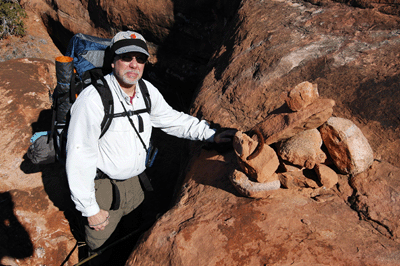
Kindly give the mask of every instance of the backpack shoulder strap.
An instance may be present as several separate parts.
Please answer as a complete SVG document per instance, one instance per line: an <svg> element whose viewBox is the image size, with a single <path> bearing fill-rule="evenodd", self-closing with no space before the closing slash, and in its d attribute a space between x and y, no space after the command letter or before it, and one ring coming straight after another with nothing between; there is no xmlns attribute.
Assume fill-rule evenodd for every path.
<svg viewBox="0 0 400 266"><path fill-rule="evenodd" d="M151 111L151 102L150 95L149 93L146 85L142 78L141 78L138 83L142 94L143 94L146 107L148 113L152 112Z"/></svg>
<svg viewBox="0 0 400 266"><path fill-rule="evenodd" d="M101 138L106 132L110 126L113 118L114 112L114 104L112 94L107 82L104 78L103 74L101 70L102 69L93 69L89 71L88 71L90 75L92 85L95 87L99 94L101 98L103 105L105 114L103 120L101 124L101 133L99 138Z"/></svg>
<svg viewBox="0 0 400 266"><path fill-rule="evenodd" d="M91 82L98 92L101 98L103 105L105 114L103 120L101 124L101 133L99 139L106 133L110 126L112 121L113 117L118 117L118 114L114 114L114 104L112 94L107 82L104 78L103 73L100 69L93 69L89 71ZM144 101L147 108L143 111L150 113L151 109L151 101L149 92L145 83L141 78L139 81L139 86L144 97Z"/></svg>

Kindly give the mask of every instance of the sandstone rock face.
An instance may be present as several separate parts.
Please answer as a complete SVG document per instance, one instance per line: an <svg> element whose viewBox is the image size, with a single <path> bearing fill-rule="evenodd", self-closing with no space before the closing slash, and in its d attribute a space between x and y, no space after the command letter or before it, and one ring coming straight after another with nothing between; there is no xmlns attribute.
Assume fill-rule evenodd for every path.
<svg viewBox="0 0 400 266"><path fill-rule="evenodd" d="M125 1L101 1L95 5L85 1L55 1L50 3L43 0L35 0L31 1L23 0L19 2L24 8L36 10L44 19L47 24L53 31L52 33L59 38L59 41L68 41L67 36L62 37L62 34L67 32L78 33L80 32L86 34L106 37L110 37L127 24L129 29L147 31L152 32L153 36L158 39L162 39L166 37L170 27L172 27L174 21L173 12L173 3L167 0L159 1L141 1L137 2L133 5ZM59 22L64 29L55 27Z"/></svg>
<svg viewBox="0 0 400 266"><path fill-rule="evenodd" d="M337 190L330 194L312 195L310 189L296 190L282 190L271 191L268 198L256 200L241 196L231 184L227 177L235 166L236 157L234 153L219 154L214 151L201 150L193 158L180 195L174 207L159 219L156 223L145 235L141 242L132 253L127 265L276 265L291 265L294 261L299 265L317 265L322 263L340 265L396 265L400 257L399 244L382 235L371 232L371 227L368 223L359 219L358 215L337 195L341 193ZM315 201L311 196L317 198L323 197L330 200Z"/></svg>
<svg viewBox="0 0 400 266"><path fill-rule="evenodd" d="M317 84L312 84L306 81L299 84L294 88L287 93L286 97L284 97L286 103L292 111L298 111L306 107L316 100L319 96L317 86Z"/></svg>
<svg viewBox="0 0 400 266"><path fill-rule="evenodd" d="M366 170L372 163L374 159L372 150L367 140L359 128L354 123L347 119L335 117L331 117L321 128L320 131L325 145L327 146L329 153L338 169L344 173L349 174L357 174Z"/></svg>
<svg viewBox="0 0 400 266"><path fill-rule="evenodd" d="M61 55L61 52L55 46L46 29L39 15L28 9L27 11L27 18L23 20L25 22L27 35L22 38L11 36L0 41L0 62L12 59L35 58L48 59L46 60L54 61L56 57Z"/></svg>
<svg viewBox="0 0 400 266"><path fill-rule="evenodd" d="M281 164L283 168L285 171L286 172L295 172L300 171L305 167L302 167L290 164L290 163L283 161L282 160Z"/></svg>
<svg viewBox="0 0 400 266"><path fill-rule="evenodd" d="M289 1L245 1L238 12L239 21L231 27L236 37L227 36L210 64L209 70L193 104L192 113L226 127L235 127L243 131L251 130L265 121L264 127L259 126L268 144L290 137L267 139L288 126L289 116L273 118L290 111L283 108L283 101L278 101L281 93L305 80L318 85L320 97L335 100L333 116L351 118L364 133L380 158L393 164L392 177L400 177L396 170L400 165L398 151L400 147L399 133L398 80L400 69L394 58L400 53L398 28L399 18L383 16L374 10L349 9L344 6L326 1L312 1L322 5L311 5ZM346 237L350 237L353 244L347 246L345 238L340 241L338 225L346 223L361 211L368 213L371 206L374 211L362 217L381 231L388 224L392 225L391 233L397 230L398 213L390 217L390 210L394 211L396 199L379 215L374 206L379 198L390 200L389 190L363 198L361 191L354 199L353 210L342 205L353 193L347 182L348 176L341 176L337 185L329 189L339 193L335 195L311 196L314 201L301 204L300 189L281 189L268 198L249 203L239 207L242 215L248 204L264 207L261 226L271 220L283 230L276 232L272 227L265 229L252 225L242 226L252 231L247 234L236 234L234 225L226 231L227 221L220 210L215 216L197 210L189 211L194 206L201 208L199 198L194 198L195 191L201 191L204 195L206 189L219 189L224 193L232 192L223 186L224 173L216 173L221 179L205 182L208 171L201 167L194 166L188 175L187 186L183 190L183 200L159 222L132 255L139 264L141 258L156 264L166 257L161 254L178 252L176 264L181 265L201 257L200 264L217 265L283 265L295 262L300 265L334 264L339 265L362 265L365 258L361 254L349 256L358 245L361 236L370 240L383 234L377 232L363 236L359 235L360 228L346 228ZM183 250L197 242L205 241L195 246L207 246L207 236L201 237L199 228L207 224L205 230L211 232L219 239L226 239L222 249L223 255L216 254L222 243L214 244L206 253L210 259L224 257L225 260L212 261L193 254L188 256ZM367 264L378 265L397 265L398 250L393 249L378 260L369 257ZM337 212L331 216L335 220L321 218L327 228L313 227L317 216L309 210L313 205L322 213L327 214L334 208ZM294 250L289 243L295 240L301 230L296 231L296 224L303 224L305 229L315 229ZM150 255L152 246L168 236L172 239L162 243L171 247L160 251L160 257ZM173 217L183 215L188 210L187 223L173 221ZM259 232L261 239L255 253L250 254ZM393 186L391 192L396 195L397 183L389 178L387 182ZM175 228L179 224L184 225L188 223L192 225L184 228L185 234ZM219 227L211 226L211 218L220 219ZM316 188L307 188L305 184L301 191L318 190L319 184L315 183ZM387 232L386 243L397 245ZM271 250L274 239L280 239L277 249ZM319 244L312 245L314 233L318 235ZM231 201L224 198L221 203L226 209ZM381 221L386 218L392 221L381 227ZM370 256L376 251L360 248ZM283 225L291 219L295 219L289 228ZM348 224L364 226L363 220ZM226 158L223 162L216 159L221 166L230 161ZM280 209L288 202L291 210ZM278 201L277 197L283 197L284 193L293 193ZM242 236L253 235L247 242ZM241 214L234 216L236 225ZM250 216L253 222L260 221L254 216ZM373 180L373 173L364 181ZM294 252L298 256L290 262ZM215 199L215 193L206 199ZM227 236L225 232L231 232L235 235ZM333 248L329 253L324 247ZM364 184L361 176L358 184ZM283 217L289 210L290 216ZM205 252L198 247L197 252ZM302 214L295 218L300 210ZM235 245L240 239L241 245ZM173 246L172 242L182 247ZM234 198L239 201L246 199ZM284 240L285 232L288 239ZM197 179L197 173L202 176Z"/></svg>
<svg viewBox="0 0 400 266"><path fill-rule="evenodd" d="M205 118L226 127L235 127L243 131L249 130L266 119L270 114L275 115L284 102L278 100L282 93L304 81L317 84L320 97L333 99L336 103L334 116L348 118L356 116L355 121L369 140L370 144L379 157L395 165L400 167L400 140L398 136L398 119L400 112L397 106L398 91L396 83L400 71L395 58L400 52L397 29L399 24L399 18L395 16L388 16L371 9L354 9L327 1L314 1L316 5L288 1L261 3L251 1L244 4L238 11L238 22L228 31L224 42L209 65L209 71L204 80L192 107L192 113ZM271 13L276 7L279 12ZM229 37L234 33L236 37ZM386 6L382 3L380 7Z"/></svg>
<svg viewBox="0 0 400 266"><path fill-rule="evenodd" d="M44 125L42 121L51 121L51 117L44 111L50 107L50 103L48 93L49 89L55 87L55 69L54 62L41 59L17 59L0 63L0 91L3 96L0 100L0 118L2 122L0 143L1 151L0 161L1 167L0 197L1 201L0 214L1 221L5 226L0 227L0 247L1 251L0 264L5 265L60 265L68 256L73 249L76 243L69 224L64 214L67 209L70 199L69 195L64 189L67 185L61 174L62 168L52 165L41 169L24 158L33 130L48 128L50 124ZM77 263L78 259L76 251L70 257L69 265Z"/></svg>
<svg viewBox="0 0 400 266"><path fill-rule="evenodd" d="M314 180L310 178L305 176L303 171L289 171L291 172L286 172L282 173L279 175L279 179L281 183L283 188L291 189L306 188L310 188L315 189L319 187L319 184Z"/></svg>
<svg viewBox="0 0 400 266"><path fill-rule="evenodd" d="M399 242L400 230L400 220L397 218L400 217L400 209L399 204L395 204L399 201L399 173L400 169L385 162L379 162L375 161L371 168L360 174L353 176L350 181L350 185L354 188L356 192L350 201L355 209L359 212L362 218L366 220L376 221L377 222L372 224L379 232L379 233L385 235L389 238Z"/></svg>
<svg viewBox="0 0 400 266"><path fill-rule="evenodd" d="M325 153L321 149L322 143L322 139L320 134L317 129L312 129L301 132L279 144L278 154L281 158L290 162L293 164L310 169L314 168L315 164L322 163L325 161L326 157Z"/></svg>

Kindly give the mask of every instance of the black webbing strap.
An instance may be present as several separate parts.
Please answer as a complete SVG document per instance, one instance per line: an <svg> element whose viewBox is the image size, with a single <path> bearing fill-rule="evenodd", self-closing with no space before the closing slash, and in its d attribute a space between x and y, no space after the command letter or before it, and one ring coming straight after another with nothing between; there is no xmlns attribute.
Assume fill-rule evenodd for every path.
<svg viewBox="0 0 400 266"><path fill-rule="evenodd" d="M114 114L113 118L117 117L130 116L137 115L139 124L139 131L140 133L144 132L144 123L142 117L139 115L142 113L148 112L147 109L139 109L141 110L136 110L132 111L132 110L124 112Z"/></svg>
<svg viewBox="0 0 400 266"><path fill-rule="evenodd" d="M95 87L99 94L100 94L104 109L104 113L105 113L103 120L101 124L101 133L99 138L101 138L106 132L110 126L113 118L114 112L114 108L113 97L110 89L107 82L102 74L101 70L97 69L93 69L95 70L89 71L89 72L92 85Z"/></svg>
<svg viewBox="0 0 400 266"><path fill-rule="evenodd" d="M152 186L150 181L145 172L144 172L140 174L139 173L139 178L142 183L142 184L147 191L152 191L154 190ZM128 114L127 117L129 121L139 138L146 152L146 154L149 152L148 149L139 133L134 124L132 120ZM122 102L121 103L126 113L126 109ZM140 118L141 120L141 118L138 114L138 118ZM140 127L140 123L139 121L139 125ZM143 122L142 123L143 125Z"/></svg>
<svg viewBox="0 0 400 266"><path fill-rule="evenodd" d="M121 100L120 102L124 110L124 112L128 119L131 125L138 136L147 154L148 150L147 147L139 133L134 124L125 107L123 103L122 102ZM139 120L139 116L141 120L141 117L138 114L138 118ZM143 124L143 121L142 122Z"/></svg>
<svg viewBox="0 0 400 266"><path fill-rule="evenodd" d="M113 195L113 199L111 207L111 210L118 210L120 206L120 192L116 184L116 180L112 179L110 179L110 181L112 185Z"/></svg>
<svg viewBox="0 0 400 266"><path fill-rule="evenodd" d="M142 79L139 80L139 86L142 93L143 97L146 107L145 109L127 111L124 105L121 103L124 109L124 112L114 114L114 107L112 94L107 82L104 78L99 71L90 71L92 83L97 90L101 97L103 103L105 115L101 124L101 130L100 138L105 134L111 124L113 118L118 117L128 116L138 115L139 123L139 131L140 133L144 131L144 127L143 120L139 114L147 112L150 113L151 109L151 102L149 93L147 87Z"/></svg>
<svg viewBox="0 0 400 266"><path fill-rule="evenodd" d="M154 190L151 183L149 178L148 178L146 173L144 172L140 174L139 173L139 178L146 191L154 191Z"/></svg>
<svg viewBox="0 0 400 266"><path fill-rule="evenodd" d="M69 94L67 93L60 95L59 94L56 90L53 95L53 103L51 108L52 110L52 111L51 132L49 136L47 144L48 143L49 143L52 138L57 139L53 137L55 136L54 135L57 129L56 130L56 125L57 111L59 102L63 102L67 100L69 96ZM57 146L56 144L55 146Z"/></svg>

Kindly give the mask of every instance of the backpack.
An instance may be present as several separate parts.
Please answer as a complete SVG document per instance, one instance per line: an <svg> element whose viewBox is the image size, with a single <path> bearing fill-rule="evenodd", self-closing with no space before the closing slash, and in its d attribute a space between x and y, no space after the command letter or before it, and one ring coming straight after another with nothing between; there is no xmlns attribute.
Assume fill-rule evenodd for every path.
<svg viewBox="0 0 400 266"><path fill-rule="evenodd" d="M31 139L31 143L27 153L28 158L35 164L48 164L58 161L65 164L66 154L67 130L68 132L70 108L78 96L81 91L90 85L94 86L100 95L102 100L105 115L101 124L101 133L100 138L106 133L114 117L128 116L137 115L144 112L150 112L151 108L151 102L149 93L143 80L139 79L139 85L147 108L131 112L126 112L114 114L114 105L111 91L103 76L112 70L102 66L108 64L104 63L107 57L108 47L112 40L77 33L70 41L67 49L66 56L56 57L56 71L57 85L52 96L52 113L51 130L44 132L36 132ZM152 146L146 147L142 139L140 139L147 152L146 166L150 167L153 163L158 150ZM139 132L143 131L143 125L139 123ZM133 124L131 123L137 133L138 133Z"/></svg>

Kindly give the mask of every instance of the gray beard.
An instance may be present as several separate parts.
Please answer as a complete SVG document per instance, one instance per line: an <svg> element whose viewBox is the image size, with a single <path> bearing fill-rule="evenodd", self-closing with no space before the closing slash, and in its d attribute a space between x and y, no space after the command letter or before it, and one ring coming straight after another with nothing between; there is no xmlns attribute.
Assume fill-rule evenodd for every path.
<svg viewBox="0 0 400 266"><path fill-rule="evenodd" d="M125 78L125 74L130 71L126 71L124 74L123 72L122 79L125 84L133 85L137 85L138 81L139 80L136 80L132 81L127 78Z"/></svg>

